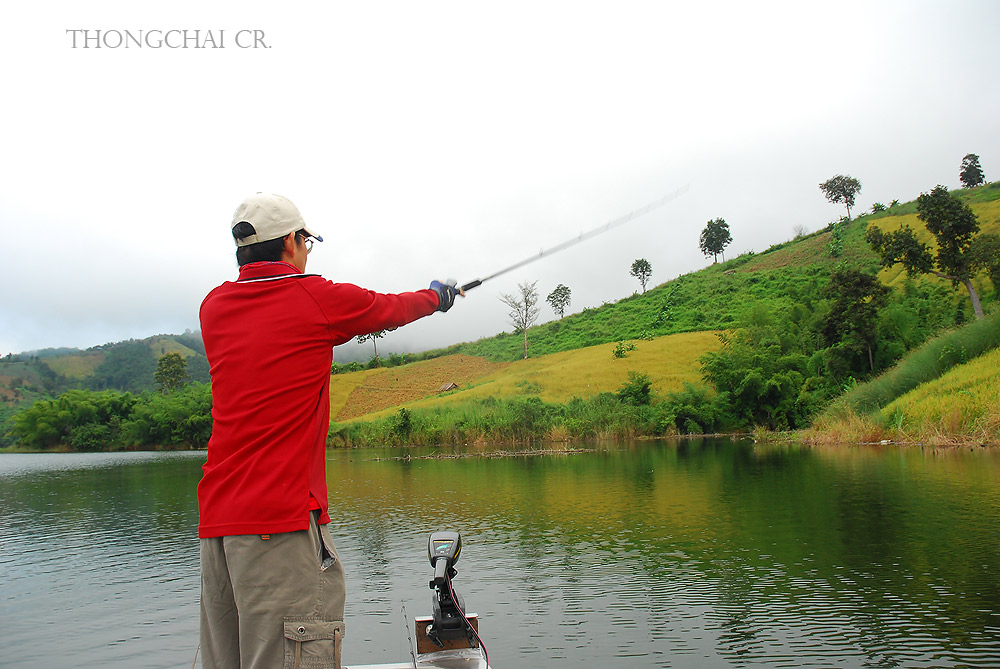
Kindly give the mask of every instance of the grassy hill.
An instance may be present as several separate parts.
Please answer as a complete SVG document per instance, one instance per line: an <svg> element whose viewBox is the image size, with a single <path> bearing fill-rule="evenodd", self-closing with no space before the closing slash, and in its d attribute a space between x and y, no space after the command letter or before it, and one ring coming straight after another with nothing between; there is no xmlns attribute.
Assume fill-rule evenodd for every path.
<svg viewBox="0 0 1000 669"><path fill-rule="evenodd" d="M92 376L101 363L106 359L103 351L86 351L77 353L70 353L43 360L45 364L56 374L68 378L66 379L82 380Z"/></svg>
<svg viewBox="0 0 1000 669"><path fill-rule="evenodd" d="M872 443L884 441L925 443L935 445L1000 444L1000 310L982 319L960 328L947 331L906 355L895 367L869 382L850 389L823 411L805 436L811 441L826 442Z"/></svg>
<svg viewBox="0 0 1000 669"><path fill-rule="evenodd" d="M759 253L750 252L678 278L637 294L528 329L530 355L541 355L623 340L687 332L726 329L743 320L752 305L772 311L792 309L796 305L811 307L834 269L847 264L872 272L878 269L877 258L863 238L869 222L889 231L902 224L911 225L923 242L933 239L916 218L916 202L890 208L884 212L860 216L840 227L842 249L838 256L831 254L834 226L771 247ZM423 353L418 359L458 353L484 357L494 361L514 361L521 356L521 335L501 332L495 336ZM970 203L979 220L983 232L1000 233L1000 181L969 191L955 192ZM940 307L952 317L958 309L964 309L967 298L963 290L953 290L948 282L933 278L920 280L948 289L940 293L949 303ZM880 281L897 289L906 281L905 272L899 266L879 272ZM982 293L996 292L986 278L975 281Z"/></svg>
<svg viewBox="0 0 1000 669"><path fill-rule="evenodd" d="M846 388L866 388L867 364L859 368L857 350L823 341L822 327L833 297L825 290L834 275L848 268L874 274L893 290L878 319L879 345L871 359L880 371L942 332L973 320L965 288L932 278L908 279L899 267L881 270L863 235L868 224L889 230L908 224L923 241L931 241L910 202L845 222L713 265L636 294L528 329L530 359L521 361L521 334L505 333L413 356L417 363L331 376L331 415L347 442L367 431L368 439L408 443L419 430L426 441L500 436L504 439L652 434L736 425L799 423ZM201 337L191 332L111 344L84 351L59 349L0 359L0 420L38 399L74 389L150 390L157 357L180 352L195 380L209 380ZM921 382L942 384L923 389L908 387L847 419L883 435L891 428L915 433L918 424L977 430L1000 422L987 410L996 392L988 374L1000 377L991 343L965 372L942 370ZM956 193L973 206L983 232L1000 234L1000 182ZM982 275L975 280L988 315L997 311L998 288ZM718 385L728 366L742 366L741 376L727 388ZM759 413L736 411L736 401L762 405ZM824 414L825 424L842 435L849 433ZM617 346L627 353L624 358L611 355ZM442 385L453 383L458 389L441 392ZM716 360L713 372L704 360ZM729 337L725 348L718 334ZM736 329L747 337L732 337Z"/></svg>
<svg viewBox="0 0 1000 669"><path fill-rule="evenodd" d="M909 441L914 439L914 435L924 435L921 440L948 443L954 441L954 435L964 435L979 443L989 443L1000 431L1000 349L994 349L970 362L957 366L935 380L923 384L899 397L880 410L878 416L883 425L892 426L895 440Z"/></svg>
<svg viewBox="0 0 1000 669"><path fill-rule="evenodd" d="M331 415L337 421L347 421L361 417L367 420L385 416L401 407L427 409L457 405L473 400L508 397L534 396L546 402L563 403L575 397L588 398L603 392L615 392L628 378L629 371L648 373L654 391L662 394L681 390L685 382L693 383L700 380L699 356L720 346L719 339L712 331L672 335L634 342L636 347L623 358L614 358L614 346L605 344L506 363L491 363L482 358L456 354L398 367L342 374L331 377ZM441 393L440 388L447 383L458 383L457 389Z"/></svg>
<svg viewBox="0 0 1000 669"><path fill-rule="evenodd" d="M699 357L720 347L720 340L712 333L752 321L759 314L780 314L802 324L825 313L823 291L833 271L847 266L878 273L880 280L893 289L894 299L883 313L888 327L898 329L904 350L919 345L942 329L973 320L966 291L933 277L909 279L899 267L878 271L877 259L863 238L869 223L887 231L908 224L922 241L934 241L916 217L916 203L907 203L802 237L708 267L636 295L529 329L530 359L521 362L521 335L507 333L426 353L414 369L435 359L445 373L452 362L472 356L506 366L470 379L456 391L439 395L433 388L448 380L446 373L425 384L423 396L393 402L388 392L392 385L410 386L405 368L362 379L346 375L332 379L333 414L338 420L353 423L369 421L381 422L383 432L391 427L400 408L423 412L460 411L476 400L508 400L529 397L556 404L615 391L625 383L629 371L645 373L651 378L653 394L662 398L703 380ZM1000 183L957 193L971 204L983 232L1000 233ZM914 427L919 421L940 420L923 408L937 400L932 394L920 405L905 404L893 408L895 419ZM984 275L975 280L988 311L996 309L997 290ZM615 342L634 342L638 348L626 360L616 360L610 355ZM960 406L970 390L946 385L931 392L951 396L953 405ZM1000 376L994 357L983 357L979 367ZM973 401L968 409L989 424ZM371 402L372 395L383 397L383 402ZM369 384L385 383L381 390Z"/></svg>

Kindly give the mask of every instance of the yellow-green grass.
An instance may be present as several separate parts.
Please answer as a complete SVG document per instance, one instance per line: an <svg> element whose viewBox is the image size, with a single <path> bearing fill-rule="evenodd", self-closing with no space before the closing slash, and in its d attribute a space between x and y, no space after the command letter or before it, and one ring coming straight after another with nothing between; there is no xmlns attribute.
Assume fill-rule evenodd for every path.
<svg viewBox="0 0 1000 669"><path fill-rule="evenodd" d="M469 382L458 390L405 403L406 408L422 408L458 404L470 400L490 397L499 398L529 394L536 395L546 402L565 402L575 397L587 398L602 392L616 392L627 379L630 371L649 375L654 393L661 394L681 390L685 382L701 382L701 368L698 358L706 352L718 350L720 343L715 332L692 332L665 336L646 341L634 341L636 349L627 353L626 358L613 358L615 344L609 343L517 361L501 369ZM334 416L339 409L333 396L344 397L346 385L360 386L364 378L347 379L352 376L361 377L362 373L334 376L331 381L331 405ZM366 421L395 412L398 406L357 417ZM405 383L405 376L399 382Z"/></svg>
<svg viewBox="0 0 1000 669"><path fill-rule="evenodd" d="M936 434L963 434L975 436L991 436L992 441L1000 441L1000 349L996 349L967 363L953 368L939 378L921 385L898 398L880 410L880 417L884 423L905 433Z"/></svg>
<svg viewBox="0 0 1000 669"><path fill-rule="evenodd" d="M804 441L815 444L858 444L885 442L918 443L936 446L977 445L1000 446L1000 349L995 349L962 365L956 366L936 379L927 382L900 396L872 415L852 412L837 416L821 415L810 429L799 434Z"/></svg>
<svg viewBox="0 0 1000 669"><path fill-rule="evenodd" d="M909 226L914 232L918 240L929 244L932 249L936 249L936 241L932 234L927 230L923 222L918 219L915 213L904 215L880 217L871 220L869 224L876 226L885 232L890 232L902 226ZM1000 200L982 203L975 203L970 206L978 219L981 233L1000 234ZM898 286L905 280L906 273L902 266L898 264L888 268L883 268L878 275L882 283L889 286ZM984 275L980 275L974 281L977 291L981 292L991 284ZM930 276L931 280L949 283L945 280ZM964 288L958 287L964 292Z"/></svg>
<svg viewBox="0 0 1000 669"><path fill-rule="evenodd" d="M174 340L167 337L154 337L149 340L149 347L157 359L165 355L173 353L178 353L184 357L187 358L197 355L195 351L184 345L179 343Z"/></svg>
<svg viewBox="0 0 1000 669"><path fill-rule="evenodd" d="M83 379L93 374L96 369L104 360L104 353L100 351L92 351L76 354L71 354L45 359L45 364L57 374L73 379Z"/></svg>
<svg viewBox="0 0 1000 669"><path fill-rule="evenodd" d="M401 405L439 393L442 387L453 383L463 387L509 364L489 362L483 358L462 354L436 358L399 367L383 368L338 376L331 380L331 415L339 422Z"/></svg>
<svg viewBox="0 0 1000 669"><path fill-rule="evenodd" d="M332 376L330 382L330 395L331 417L336 417L345 407L352 392L366 381L371 376L386 373L386 369L382 368L341 374Z"/></svg>

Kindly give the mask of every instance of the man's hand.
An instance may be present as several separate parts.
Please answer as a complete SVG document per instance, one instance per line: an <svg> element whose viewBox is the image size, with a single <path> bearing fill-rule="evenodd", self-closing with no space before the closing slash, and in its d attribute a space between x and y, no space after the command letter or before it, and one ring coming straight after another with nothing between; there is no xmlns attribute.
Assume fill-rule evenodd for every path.
<svg viewBox="0 0 1000 669"><path fill-rule="evenodd" d="M453 279L449 279L443 283L436 280L432 281L429 288L437 292L439 299L438 311L447 312L453 304L456 294L465 295L456 286L457 282Z"/></svg>

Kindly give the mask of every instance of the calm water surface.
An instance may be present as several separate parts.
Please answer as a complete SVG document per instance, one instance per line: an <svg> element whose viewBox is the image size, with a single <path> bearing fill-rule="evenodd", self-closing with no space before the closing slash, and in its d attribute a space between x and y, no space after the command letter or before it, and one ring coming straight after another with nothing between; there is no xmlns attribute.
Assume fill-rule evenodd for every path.
<svg viewBox="0 0 1000 669"><path fill-rule="evenodd" d="M764 447L746 442L699 440L594 446L595 452L511 458L389 459L405 451L342 451L329 453L332 529L348 574L346 664L388 662L409 659L406 619L430 613L426 535L437 529L460 529L465 543L454 586L480 616L492 663L500 669L540 667L1000 667L1000 454L980 451L940 452L886 448L814 449L796 446ZM190 667L197 644L198 602L197 484L204 453L0 455L0 667Z"/></svg>

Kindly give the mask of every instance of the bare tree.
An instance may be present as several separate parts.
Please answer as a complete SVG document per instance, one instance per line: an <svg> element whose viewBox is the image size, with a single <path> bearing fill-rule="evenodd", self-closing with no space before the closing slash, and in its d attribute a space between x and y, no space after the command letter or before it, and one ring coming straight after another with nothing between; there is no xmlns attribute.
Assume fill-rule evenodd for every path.
<svg viewBox="0 0 1000 669"><path fill-rule="evenodd" d="M359 335L355 338L358 344L362 344L369 340L373 342L374 354L373 360L375 368L380 366L380 359L377 352L377 339L381 338L386 334L387 330L381 330L363 335Z"/></svg>
<svg viewBox="0 0 1000 669"><path fill-rule="evenodd" d="M500 298L502 302L510 308L509 315L510 320L516 331L521 331L523 336L523 359L528 358L527 330L537 319L540 310L538 306L538 293L536 289L537 280L530 283L518 284L519 294L503 294Z"/></svg>

